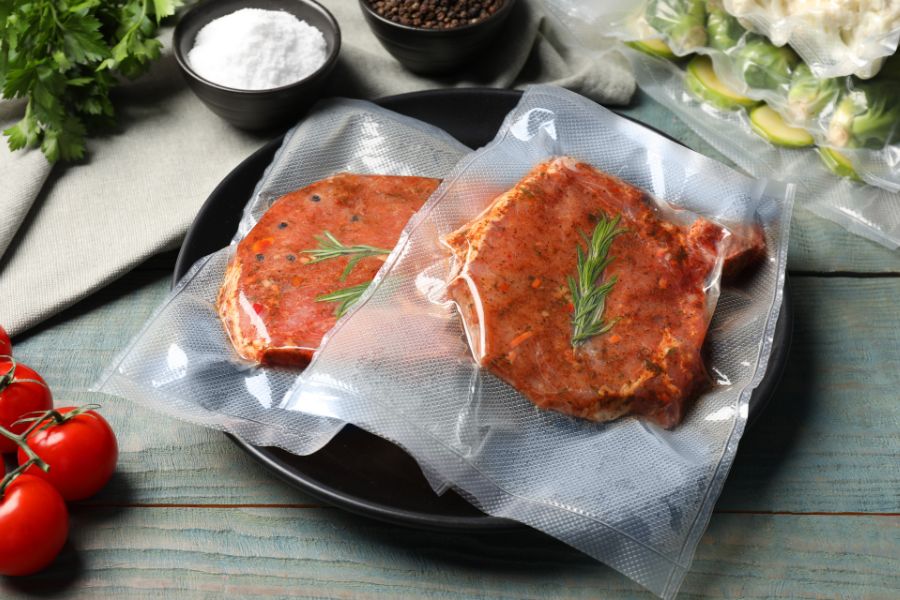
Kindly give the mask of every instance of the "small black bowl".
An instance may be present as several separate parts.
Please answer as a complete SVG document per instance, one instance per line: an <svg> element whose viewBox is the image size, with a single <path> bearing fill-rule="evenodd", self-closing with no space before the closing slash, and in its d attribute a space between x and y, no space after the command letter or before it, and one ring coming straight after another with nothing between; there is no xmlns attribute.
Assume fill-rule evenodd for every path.
<svg viewBox="0 0 900 600"><path fill-rule="evenodd" d="M175 57L191 89L212 111L237 127L249 130L272 129L293 122L318 99L322 87L337 61L341 44L340 27L330 12L313 0L210 0L197 5L183 14L174 31L173 41ZM243 8L253 8L285 11L319 29L327 42L327 61L314 73L299 81L285 86L263 90L243 90L226 87L203 78L193 71L186 57L192 48L197 34L207 23Z"/></svg>
<svg viewBox="0 0 900 600"><path fill-rule="evenodd" d="M497 12L480 22L451 29L427 29L399 24L381 16L373 8L368 0L359 0L360 7L369 26L382 45L402 64L411 71L422 74L434 74L447 73L457 69L473 58L491 42L511 13L517 0L506 0Z"/></svg>

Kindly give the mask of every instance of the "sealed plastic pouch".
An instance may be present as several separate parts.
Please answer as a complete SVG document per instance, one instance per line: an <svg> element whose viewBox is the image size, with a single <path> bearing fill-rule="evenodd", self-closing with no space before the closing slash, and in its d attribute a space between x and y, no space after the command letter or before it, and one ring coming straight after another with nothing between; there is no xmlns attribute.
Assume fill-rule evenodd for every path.
<svg viewBox="0 0 900 600"><path fill-rule="evenodd" d="M725 9L753 30L765 35L778 47L789 43L820 78L852 75L867 79L877 74L885 58L896 53L900 39L900 4L893 2L840 2L805 2L801 0L724 0Z"/></svg>
<svg viewBox="0 0 900 600"><path fill-rule="evenodd" d="M773 145L754 132L750 116L743 111L719 109L708 102L700 102L688 90L685 80L690 76L672 63L637 52L628 51L628 56L632 63L636 79L642 90L677 115L714 147L752 176L797 182L797 205L839 224L854 233L891 248L900 247L900 192L861 183L853 164L841 162L843 154L833 154L828 150L813 151L809 148L792 149ZM887 156L893 149L883 149Z"/></svg>
<svg viewBox="0 0 900 600"><path fill-rule="evenodd" d="M490 145L461 161L415 218L357 307L326 336L323 346L289 396L285 409L354 423L406 448L433 481L446 482L483 511L522 522L556 537L614 567L665 598L676 594L732 461L746 419L749 396L764 375L781 300L792 188L749 179L562 89L530 87ZM585 386L602 391L603 360L613 360L616 344L622 344L619 366L636 377L633 393L618 393L633 404L618 412L616 393L606 393L592 415L567 409L590 404L572 396ZM615 279L604 310L593 314L574 350L576 300L582 271L577 262L599 266L598 288ZM626 336L637 337L641 300L654 305L650 319L670 336L651 332L661 352L634 356L632 340L613 340L619 326ZM752 248L765 249L765 257L737 283L718 288L720 270ZM593 375L586 379L564 363L573 352L588 353ZM671 313L686 315L683 331L674 329L661 310L667 295L674 299ZM620 242L604 243L608 236L640 246L641 264L630 261ZM708 329L701 366L693 362L701 347L689 323ZM557 201L550 209L530 204L530 196ZM567 268L557 258L560 247L568 250ZM733 245L737 238L762 244ZM658 393L673 386L672 398ZM625 414L643 415L601 422ZM506 206L494 200L514 197Z"/></svg>
<svg viewBox="0 0 900 600"><path fill-rule="evenodd" d="M712 145L752 176L797 182L799 204L857 234L892 248L900 246L900 107L900 57L891 56L876 77L865 82L853 77L827 77L817 74L814 63L807 64L787 46L778 47L762 35L749 30L717 0L636 0L626 4L575 0L549 0L564 22L582 38L610 36L623 40L642 52L628 51L640 88L677 114ZM695 26L705 12L705 30L701 36Z"/></svg>
<svg viewBox="0 0 900 600"><path fill-rule="evenodd" d="M708 382L700 353L708 322L718 298L722 262L736 238L721 226L686 210L676 211L637 188L572 158L554 158L541 162L479 216L442 238L455 255L446 292L460 313L475 362L509 384L540 407L593 420L604 421L635 413L668 428L681 421L687 400ZM762 252L763 241L759 238L756 252Z"/></svg>
<svg viewBox="0 0 900 600"><path fill-rule="evenodd" d="M747 23L729 13L719 0L642 0L615 6L604 3L586 5L578 0L551 1L566 23L581 37L612 36L623 40L646 53L669 59L697 54L708 56L713 63L710 70L696 57L688 62L686 83L695 95L720 108L751 110L762 102L781 116L765 120L785 122L763 125L768 131L760 133L773 144L794 147L817 145L846 163L856 178L891 192L900 192L900 102L900 57L890 56L877 76L867 82L845 74L823 73L816 63L787 45L778 45L763 35L747 28ZM779 134L790 127L804 130L788 140ZM709 76L698 75L698 71L707 71Z"/></svg>
<svg viewBox="0 0 900 600"><path fill-rule="evenodd" d="M900 37L900 6L895 2L811 2L799 0L634 0L612 2L608 0L544 0L548 5L584 42L591 43L603 35L627 36L631 39L647 39L662 35L680 56L703 46L723 49L721 41L732 43L746 30L777 47L792 48L817 77L828 78L851 76L867 79L878 74L886 58L896 54ZM727 24L728 30L716 28Z"/></svg>
<svg viewBox="0 0 900 600"><path fill-rule="evenodd" d="M298 454L310 454L328 442L344 425L338 420L310 416L283 409L285 396L324 332L311 326L335 321L343 303L297 297L310 278L329 276L334 287L363 285L378 270L405 223L467 149L445 132L365 102L336 100L320 104L303 122L289 132L247 204L232 244L194 264L135 338L101 378L95 389L124 397L183 420L226 431L258 446L277 446ZM332 250L336 242L358 250L361 246L353 236L364 233L379 244L338 260L315 262L319 252ZM308 249L291 244L295 234L310 234L302 228L322 228ZM291 302L283 301L290 295L276 286L291 286ZM260 366L257 361L292 366ZM362 197L375 198L363 204Z"/></svg>

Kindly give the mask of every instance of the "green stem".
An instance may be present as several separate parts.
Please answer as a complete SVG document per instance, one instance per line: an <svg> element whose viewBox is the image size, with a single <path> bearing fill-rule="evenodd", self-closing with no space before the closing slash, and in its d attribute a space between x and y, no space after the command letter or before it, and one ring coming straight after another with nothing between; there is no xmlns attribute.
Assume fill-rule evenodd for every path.
<svg viewBox="0 0 900 600"><path fill-rule="evenodd" d="M10 369L2 376L0 376L0 393L2 391L14 383L32 383L37 384L49 389L45 382L34 379L27 378L25 379L16 379L15 376L16 367L19 365L11 355L0 355L0 360L8 360L10 363Z"/></svg>
<svg viewBox="0 0 900 600"><path fill-rule="evenodd" d="M13 425L29 422L33 423L28 432L29 433L39 425L43 423L42 429L47 429L51 426L63 424L76 417L89 411L100 409L102 405L95 403L88 403L72 410L65 414L53 409L42 411L35 411L25 414L35 416L30 416L17 420ZM23 434L27 437L27 433Z"/></svg>
<svg viewBox="0 0 900 600"><path fill-rule="evenodd" d="M129 29L121 38L123 40L132 35L139 28L147 14L148 4L148 0L143 0L142 5L142 10L141 15Z"/></svg>
<svg viewBox="0 0 900 600"><path fill-rule="evenodd" d="M0 500L2 500L5 494L6 489L13 480L23 473L31 466L36 463L29 460L8 473L4 477L0 482Z"/></svg>
<svg viewBox="0 0 900 600"><path fill-rule="evenodd" d="M0 392L7 388L13 382L17 363L11 355L0 355L0 359L8 360L10 364L9 370L4 375L0 376Z"/></svg>
<svg viewBox="0 0 900 600"><path fill-rule="evenodd" d="M0 426L0 436L12 441L28 456L28 460L20 465L12 471L6 474L0 482L0 499L2 499L6 489L12 481L27 470L30 466L35 465L45 472L49 472L50 466L44 462L26 442L27 437L37 426L40 421L33 425L21 435L16 435Z"/></svg>
<svg viewBox="0 0 900 600"><path fill-rule="evenodd" d="M322 236L314 236L319 243L318 248L302 250L301 253L308 254L314 258L307 264L314 264L323 261L348 256L349 260L341 274L340 280L344 281L359 261L366 257L387 256L392 250L365 245L346 246L342 243L332 234L326 230Z"/></svg>

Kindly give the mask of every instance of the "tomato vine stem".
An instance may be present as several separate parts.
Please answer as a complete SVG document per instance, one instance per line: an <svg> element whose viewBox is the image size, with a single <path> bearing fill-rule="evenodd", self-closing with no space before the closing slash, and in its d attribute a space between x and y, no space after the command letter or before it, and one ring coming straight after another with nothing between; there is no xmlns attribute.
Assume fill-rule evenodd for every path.
<svg viewBox="0 0 900 600"><path fill-rule="evenodd" d="M8 360L10 364L8 371L0 377L0 392L6 388L13 382L17 363L11 355L0 355L0 359Z"/></svg>
<svg viewBox="0 0 900 600"><path fill-rule="evenodd" d="M19 435L14 434L0 426L0 436L12 441L28 456L28 460L20 465L15 469L6 474L0 482L0 498L1 500L9 484L30 467L35 465L45 472L49 472L50 466L38 456L30 446L26 442L27 437L40 425L43 419L33 423L26 431Z"/></svg>
<svg viewBox="0 0 900 600"><path fill-rule="evenodd" d="M25 415L36 415L19 419L13 424L28 423L35 423L29 431L33 430L36 426L46 420L41 429L45 430L54 425L60 425L65 423L84 413L102 408L102 405L95 403L88 403L63 414L54 409L43 411L35 411Z"/></svg>
<svg viewBox="0 0 900 600"><path fill-rule="evenodd" d="M15 377L15 373L18 362L10 355L4 355L0 355L0 360L8 360L10 364L9 370L0 377L0 393L2 391L14 383L32 383L37 384L49 389L46 383L42 381L34 379L19 379Z"/></svg>

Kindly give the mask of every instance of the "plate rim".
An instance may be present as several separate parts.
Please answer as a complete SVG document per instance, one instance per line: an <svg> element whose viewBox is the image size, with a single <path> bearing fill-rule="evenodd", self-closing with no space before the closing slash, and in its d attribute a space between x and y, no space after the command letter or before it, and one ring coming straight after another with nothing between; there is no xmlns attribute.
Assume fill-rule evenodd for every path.
<svg viewBox="0 0 900 600"><path fill-rule="evenodd" d="M440 515L398 508L347 493L290 469L274 455L272 448L255 446L225 431L226 436L246 453L284 481L321 501L359 515L402 526L439 531L482 533L520 529L527 526L518 522L486 514L467 516ZM752 426L763 412L774 394L783 374L792 342L793 328L793 313L788 276L785 272L782 304L776 325L776 337L780 329L784 342L773 346L769 359L769 369L774 368L774 372L768 373L753 391L746 428ZM252 168L254 163L269 154L274 154L283 141L284 133L267 142L236 165L216 186L198 210L179 249L171 285L175 286L198 257L189 258L187 250L196 245L195 238L199 236L197 225L207 219L207 214L215 210L220 198L245 169ZM377 105L392 104L458 95L485 95L502 96L509 99L521 97L523 91L480 87L433 89L386 96L371 101ZM684 144L652 126L624 116L645 128L680 144ZM352 423L344 427L356 428ZM753 397L760 396L754 404Z"/></svg>

